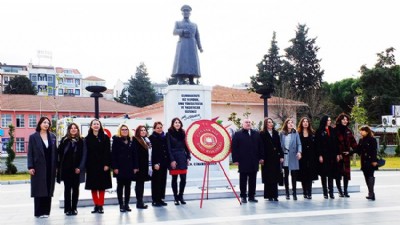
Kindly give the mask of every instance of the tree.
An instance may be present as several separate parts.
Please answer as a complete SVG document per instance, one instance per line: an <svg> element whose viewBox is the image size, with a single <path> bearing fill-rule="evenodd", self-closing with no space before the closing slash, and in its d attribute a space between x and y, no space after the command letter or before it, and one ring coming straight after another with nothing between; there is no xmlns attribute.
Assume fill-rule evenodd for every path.
<svg viewBox="0 0 400 225"><path fill-rule="evenodd" d="M291 46L285 49L287 62L284 62L284 75L280 78L281 82L288 83L290 88L301 98L299 99L305 100L304 96L307 91L314 89L320 89L322 82L322 77L325 72L321 69L319 64L321 60L317 58L317 53L319 49L315 44L317 38L308 38L308 29L305 24L300 24L297 26L296 37L290 40L292 44Z"/></svg>
<svg viewBox="0 0 400 225"><path fill-rule="evenodd" d="M332 102L337 105L342 109L342 112L344 112L348 114L350 113L352 108L355 104L355 98L357 95L356 91L359 86L359 79L347 78L336 82L331 85L330 94L331 94Z"/></svg>
<svg viewBox="0 0 400 225"><path fill-rule="evenodd" d="M277 45L276 36L276 32L273 32L273 35L270 48L269 47L268 53L263 58L259 64L257 64L258 72L255 76L250 76L252 89L251 90L261 94L267 93L269 94L273 93L276 87L277 81L280 76L282 76L282 63L281 56L279 56L279 48Z"/></svg>
<svg viewBox="0 0 400 225"><path fill-rule="evenodd" d="M25 76L16 76L10 80L8 85L5 88L4 93L7 94L19 94L36 95L37 92L30 79Z"/></svg>
<svg viewBox="0 0 400 225"><path fill-rule="evenodd" d="M17 171L17 169L13 162L15 158L15 153L13 148L14 144L14 134L15 128L11 123L9 126L9 140L6 147L7 153L8 155L6 161L6 166L7 168L5 172L7 174L15 174Z"/></svg>
<svg viewBox="0 0 400 225"><path fill-rule="evenodd" d="M396 65L394 60L391 60L393 54L394 48L387 48L385 57L382 53L378 55L378 61L374 68L371 69L364 65L360 69L361 74L360 81L360 86L362 90L362 100L359 105L367 110L368 121L371 123L380 123L381 116L391 114L391 105L400 105L400 90L398 87L400 83L400 65Z"/></svg>
<svg viewBox="0 0 400 225"><path fill-rule="evenodd" d="M140 63L140 64L136 69L136 71L135 76L131 76L131 77L129 81L128 92L129 93L128 100L129 104L132 105L140 107L144 107L145 106L150 105L156 102L156 96L155 91L152 86L150 80L148 76L147 69L144 63Z"/></svg>
<svg viewBox="0 0 400 225"><path fill-rule="evenodd" d="M127 104L128 104L128 96L126 95L127 89L128 88L123 88L119 97L118 98L114 98L115 101L120 103Z"/></svg>

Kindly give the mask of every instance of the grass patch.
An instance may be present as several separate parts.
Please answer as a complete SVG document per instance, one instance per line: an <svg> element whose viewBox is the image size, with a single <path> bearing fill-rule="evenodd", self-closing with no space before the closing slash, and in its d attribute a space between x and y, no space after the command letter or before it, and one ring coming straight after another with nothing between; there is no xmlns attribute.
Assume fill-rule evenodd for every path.
<svg viewBox="0 0 400 225"><path fill-rule="evenodd" d="M7 174L0 174L0 181L11 181L24 180L28 180L30 179L30 175L27 173L19 173L15 174L11 174L13 175Z"/></svg>
<svg viewBox="0 0 400 225"><path fill-rule="evenodd" d="M400 169L400 157L399 157L388 156L383 158L387 161L386 162L385 166L381 167L383 169ZM355 166L352 162L351 167L354 168L360 168L360 160L361 159L357 158Z"/></svg>

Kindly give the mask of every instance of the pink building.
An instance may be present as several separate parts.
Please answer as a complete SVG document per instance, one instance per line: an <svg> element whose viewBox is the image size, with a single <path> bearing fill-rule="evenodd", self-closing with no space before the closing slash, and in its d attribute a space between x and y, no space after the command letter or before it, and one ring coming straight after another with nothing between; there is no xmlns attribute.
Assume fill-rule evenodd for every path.
<svg viewBox="0 0 400 225"><path fill-rule="evenodd" d="M58 118L69 117L74 116L84 118L94 118L94 99L89 97L62 97L48 96L26 95L14 95L0 94L0 115L1 121L0 126L0 130L3 130L3 135L0 139L4 146L9 137L8 132L9 130L8 125L12 123L15 127L15 144L14 149L18 155L26 155L27 149L27 143L29 139L29 135L35 131L37 123L41 116L46 116L54 120ZM141 108L115 102L100 98L99 101L100 113L100 117L104 118L119 117L129 112L134 112Z"/></svg>

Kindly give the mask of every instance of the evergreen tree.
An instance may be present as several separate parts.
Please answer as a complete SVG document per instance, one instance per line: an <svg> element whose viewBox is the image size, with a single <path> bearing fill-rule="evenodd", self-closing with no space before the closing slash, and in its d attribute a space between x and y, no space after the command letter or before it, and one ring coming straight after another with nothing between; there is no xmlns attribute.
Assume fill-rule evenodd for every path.
<svg viewBox="0 0 400 225"><path fill-rule="evenodd" d="M10 80L8 85L5 88L4 93L7 94L19 94L36 95L37 92L30 79L25 76L16 76Z"/></svg>
<svg viewBox="0 0 400 225"><path fill-rule="evenodd" d="M377 53L378 61L374 68L367 68L364 64L361 68L360 86L362 90L362 100L360 104L367 112L368 120L371 123L380 123L382 115L391 115L391 105L400 105L400 91L399 87L400 81L400 65L396 65L393 54L394 48L390 48L386 50L386 56L381 53Z"/></svg>
<svg viewBox="0 0 400 225"><path fill-rule="evenodd" d="M322 77L325 72L321 69L319 64L321 60L317 58L317 53L319 49L315 44L317 38L308 38L308 29L306 25L299 24L297 27L296 36L292 39L290 41L292 45L285 49L285 56L288 61L284 63L285 70L284 74L281 78L282 82L288 83L291 88L301 99L305 100L305 93L310 90L315 89L320 89L322 82Z"/></svg>
<svg viewBox="0 0 400 225"><path fill-rule="evenodd" d="M10 137L6 147L7 153L8 155L6 159L6 166L7 168L5 172L7 174L16 174L17 170L16 166L13 163L13 162L15 158L15 153L13 148L14 144L15 137L14 136L15 128L11 123L9 126L9 137Z"/></svg>
<svg viewBox="0 0 400 225"><path fill-rule="evenodd" d="M143 107L149 105L150 105L156 102L156 96L155 91L152 86L150 80L148 76L147 69L144 63L142 63L136 68L136 72L135 75L130 78L129 82L128 93L129 93L128 100L129 104L134 106Z"/></svg>
<svg viewBox="0 0 400 225"><path fill-rule="evenodd" d="M340 81L338 81L332 84L330 88L332 102L337 105L341 108L343 113L344 112L350 115L352 107L355 105L355 97L358 95L356 91L359 87L359 79L348 78Z"/></svg>
<svg viewBox="0 0 400 225"><path fill-rule="evenodd" d="M128 88L123 88L119 97L118 98L114 98L115 101L120 103L127 104L128 104L128 96L126 95L127 89Z"/></svg>
<svg viewBox="0 0 400 225"><path fill-rule="evenodd" d="M277 45L276 36L276 32L273 32L273 35L270 48L269 47L268 53L263 58L259 64L257 64L258 72L255 76L250 77L251 81L252 91L256 91L256 92L261 94L265 93L269 93L269 94L273 93L276 87L277 81L282 74L282 61L279 55L279 48Z"/></svg>

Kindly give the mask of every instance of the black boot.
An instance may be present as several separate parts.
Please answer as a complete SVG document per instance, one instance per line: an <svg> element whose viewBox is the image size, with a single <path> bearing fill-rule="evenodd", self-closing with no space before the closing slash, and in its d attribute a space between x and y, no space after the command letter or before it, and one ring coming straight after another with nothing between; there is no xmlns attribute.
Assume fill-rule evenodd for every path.
<svg viewBox="0 0 400 225"><path fill-rule="evenodd" d="M136 208L139 209L147 209L148 207L148 206L144 204L143 200L141 198L140 200L138 199L136 204Z"/></svg>
<svg viewBox="0 0 400 225"><path fill-rule="evenodd" d="M341 178L334 179L336 180L336 185L339 195L339 197L344 197L344 196L341 186Z"/></svg>
<svg viewBox="0 0 400 225"><path fill-rule="evenodd" d="M185 189L186 183L186 176L181 176L180 179L181 177L179 184L179 195L178 195L180 203L182 204L186 204L185 200L184 202L183 194ZM192 78L193 80L193 77Z"/></svg>
<svg viewBox="0 0 400 225"><path fill-rule="evenodd" d="M368 177L368 184L367 182L368 192L369 192L367 197L366 198L366 199L375 201L374 185L375 183L375 177Z"/></svg>
<svg viewBox="0 0 400 225"><path fill-rule="evenodd" d="M180 205L179 199L180 200L178 196L179 195L174 194L174 204L176 205Z"/></svg>
<svg viewBox="0 0 400 225"><path fill-rule="evenodd" d="M124 205L120 204L120 212L126 212L125 207Z"/></svg>
<svg viewBox="0 0 400 225"><path fill-rule="evenodd" d="M289 187L285 185L285 189L286 197L287 200L290 200Z"/></svg>
<svg viewBox="0 0 400 225"><path fill-rule="evenodd" d="M328 178L328 187L329 195L330 199L334 199L335 198L333 192L333 178Z"/></svg>
<svg viewBox="0 0 400 225"><path fill-rule="evenodd" d="M99 209L99 206L95 205L94 210L90 212L93 213L98 213Z"/></svg>
<svg viewBox="0 0 400 225"><path fill-rule="evenodd" d="M185 203L186 205L186 202L183 197L183 192L181 195L180 193L178 197L180 202L180 203L184 205Z"/></svg>
<svg viewBox="0 0 400 225"><path fill-rule="evenodd" d="M104 211L103 206L99 206L98 209L98 213L100 214L104 214Z"/></svg>
<svg viewBox="0 0 400 225"><path fill-rule="evenodd" d="M328 199L328 195L327 184L327 178L325 176L321 176L321 182L323 191L323 195L325 199Z"/></svg>
<svg viewBox="0 0 400 225"><path fill-rule="evenodd" d="M189 79L189 84L191 85L195 85L193 76L190 76Z"/></svg>
<svg viewBox="0 0 400 225"><path fill-rule="evenodd" d="M348 185L349 181L345 176L344 178L344 187L343 185L344 191L344 197L349 198L350 198L349 194L348 193Z"/></svg>

